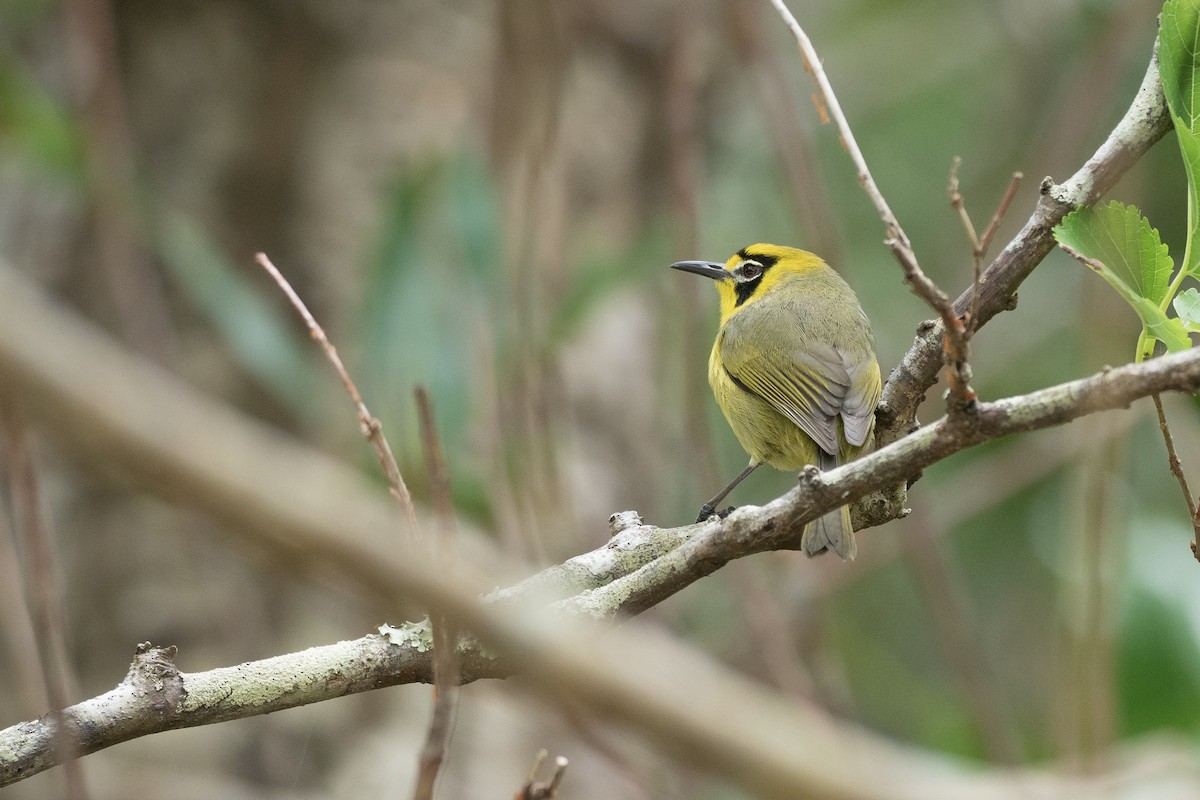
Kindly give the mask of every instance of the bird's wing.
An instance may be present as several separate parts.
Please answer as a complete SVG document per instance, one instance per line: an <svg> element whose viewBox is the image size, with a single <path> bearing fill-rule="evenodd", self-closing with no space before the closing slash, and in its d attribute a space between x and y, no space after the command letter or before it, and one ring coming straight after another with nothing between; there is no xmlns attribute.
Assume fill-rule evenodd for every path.
<svg viewBox="0 0 1200 800"><path fill-rule="evenodd" d="M845 364L845 356L839 352L850 375L850 390L844 399L841 411L845 439L851 445L860 446L865 443L873 427L875 411L881 396L882 383L878 362L873 358L857 364Z"/></svg>
<svg viewBox="0 0 1200 800"><path fill-rule="evenodd" d="M792 421L814 440L821 449L831 455L838 455L837 416L845 413L852 386L852 377L842 354L831 345L821 342L796 343L797 333L793 321L780 314L753 314L744 312L731 318L723 328L720 355L725 369L736 384L766 400L780 413ZM855 411L866 404L869 398L853 399ZM857 421L853 424L860 443L865 437Z"/></svg>

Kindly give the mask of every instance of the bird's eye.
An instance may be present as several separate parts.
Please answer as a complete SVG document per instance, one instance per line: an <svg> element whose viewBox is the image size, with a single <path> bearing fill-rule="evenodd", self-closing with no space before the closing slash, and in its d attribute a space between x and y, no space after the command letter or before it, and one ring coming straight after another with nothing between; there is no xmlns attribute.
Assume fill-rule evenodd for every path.
<svg viewBox="0 0 1200 800"><path fill-rule="evenodd" d="M749 281L757 278L763 274L763 267L758 261L746 260L740 266L739 271L743 280Z"/></svg>

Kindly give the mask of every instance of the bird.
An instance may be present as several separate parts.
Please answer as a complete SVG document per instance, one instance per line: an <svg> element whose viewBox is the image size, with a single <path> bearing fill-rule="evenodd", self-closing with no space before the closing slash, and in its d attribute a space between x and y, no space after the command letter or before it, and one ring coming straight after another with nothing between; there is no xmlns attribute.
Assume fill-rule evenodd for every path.
<svg viewBox="0 0 1200 800"><path fill-rule="evenodd" d="M724 262L678 261L670 267L713 279L719 296L720 324L708 363L708 378L716 401L742 447L750 456L749 464L699 511L697 523L709 519L733 488L763 463L783 471L797 471L810 464L827 471L863 454L872 436L882 385L871 325L852 288L826 262L813 253L787 246L759 243L741 249ZM810 522L802 533L801 548L809 557L833 550L844 560L854 559L857 548L847 505Z"/></svg>

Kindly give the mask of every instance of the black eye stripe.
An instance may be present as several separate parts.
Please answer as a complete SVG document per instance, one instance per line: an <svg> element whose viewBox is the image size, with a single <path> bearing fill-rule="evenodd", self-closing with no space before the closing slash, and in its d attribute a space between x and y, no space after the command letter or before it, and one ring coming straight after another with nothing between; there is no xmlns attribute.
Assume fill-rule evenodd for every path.
<svg viewBox="0 0 1200 800"><path fill-rule="evenodd" d="M735 307L743 304L755 291L761 283L763 277L767 271L777 263L778 258L773 256L751 253L744 249L738 252L738 257L744 261L753 261L761 266L761 273L752 279L736 282L735 287L736 298Z"/></svg>
<svg viewBox="0 0 1200 800"><path fill-rule="evenodd" d="M755 253L744 248L736 254L742 261L755 261L763 266L764 272L769 269L777 263L778 257L765 254Z"/></svg>
<svg viewBox="0 0 1200 800"><path fill-rule="evenodd" d="M743 281L735 283L736 301L734 306L740 306L752 295L762 282L762 276L760 275L752 280Z"/></svg>

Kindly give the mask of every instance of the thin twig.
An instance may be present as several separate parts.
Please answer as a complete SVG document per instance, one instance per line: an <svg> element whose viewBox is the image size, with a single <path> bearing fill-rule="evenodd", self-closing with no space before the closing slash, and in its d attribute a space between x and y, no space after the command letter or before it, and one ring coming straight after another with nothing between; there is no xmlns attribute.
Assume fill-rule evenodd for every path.
<svg viewBox="0 0 1200 800"><path fill-rule="evenodd" d="M414 800L432 800L439 772L448 752L458 705L459 667L457 655L457 632L445 614L431 614L435 703L425 742L420 755L418 776L413 795ZM429 396L424 386L417 386L414 391L420 422L421 435L430 481L431 491L440 521L438 535L430 537L429 545L435 562L452 568L451 552L454 545L456 525L448 474Z"/></svg>
<svg viewBox="0 0 1200 800"><path fill-rule="evenodd" d="M1087 267L1098 273L1102 273L1106 271L1106 267L1103 262L1084 254L1067 244L1059 242L1058 245L1061 250Z"/></svg>
<svg viewBox="0 0 1200 800"><path fill-rule="evenodd" d="M955 155L952 160L949 176L947 191L951 207L955 210L958 215L971 246L973 254L978 255L982 249L980 240L976 233L974 226L966 209L964 201L959 189L958 170L961 166L962 160L960 156Z"/></svg>
<svg viewBox="0 0 1200 800"><path fill-rule="evenodd" d="M1000 224L1012 201L1023 177L1022 172L1014 172L1003 196L982 236L978 236L959 188L958 171L963 160L957 154L952 160L947 189L950 204L957 214L970 244L973 258L973 279L970 291L970 301L963 338L969 340L977 327L977 321L983 261Z"/></svg>
<svg viewBox="0 0 1200 800"><path fill-rule="evenodd" d="M371 414L355 384L349 375L335 348L297 293L265 254L260 252L255 255L256 262L266 270L279 286L302 317L313 339L318 342L341 379L355 406L363 435L374 447L377 459L387 478L390 490L399 503L406 519L409 535L416 541L418 531L415 512L410 493L382 429L380 421Z"/></svg>
<svg viewBox="0 0 1200 800"><path fill-rule="evenodd" d="M1152 397L1157 412L1160 430L1163 436L1168 456L1168 461L1170 470L1177 480L1184 495L1189 514L1189 518L1194 530L1194 537L1191 547L1194 556L1200 561L1200 518L1195 500L1182 469L1181 461L1177 454L1159 393L1153 393Z"/></svg>
<svg viewBox="0 0 1200 800"><path fill-rule="evenodd" d="M983 261L1002 220L1013 200L1024 174L1018 171L1013 173L1007 188L983 235L973 245L974 267L974 275L971 293L970 308L967 324L967 337L971 337L978 326L978 311L980 299L980 289Z"/></svg>
<svg viewBox="0 0 1200 800"><path fill-rule="evenodd" d="M856 168L858 181L870 198L885 225L886 233L885 243L902 267L905 279L914 292L937 312L943 323L945 352L950 390L951 407L967 408L976 397L969 385L970 371L967 361L966 328L955 312L952 301L921 269L910 241L875 182L811 41L783 0L771 0L796 39L804 60L805 69L812 75L817 86L818 96L814 99L824 122L827 115L836 125L843 144Z"/></svg>
<svg viewBox="0 0 1200 800"><path fill-rule="evenodd" d="M859 182L872 201L886 227L888 238L897 240L899 246L911 254L912 250L909 240L874 181L869 169L811 41L783 0L771 0L798 42L805 64L805 68L813 77L818 89L817 106L823 120L832 119L838 129L841 139L857 170ZM915 267L915 256L912 260Z"/></svg>
<svg viewBox="0 0 1200 800"><path fill-rule="evenodd" d="M956 211L971 246L973 261L973 276L971 294L971 309L974 310L978 301L984 248L977 234L959 189L958 170L962 162L962 158L956 155L952 160L947 189L951 207ZM967 343L974 329L972 313L968 316L963 335L963 354L965 360Z"/></svg>
<svg viewBox="0 0 1200 800"><path fill-rule="evenodd" d="M309 502L313 490L273 477L291 468L305 474L314 464L298 451L275 448L252 427L233 426L154 372L134 373L104 351L101 333L87 336L89 364L54 355L79 351L70 338L92 329L42 326L28 312L40 305L37 296L18 291L20 284L0 270L0 307L12 315L0 313L0 354L8 344L30 353L28 364L56 367L52 375L69 375L35 394L3 357L0 388L39 399L36 409L47 430L64 437L77 430L79 452L89 459L117 468L160 497L178 497L180 485L204 487L190 496L196 507L221 514L232 523L271 532L264 542L278 549L319 547L324 539L370 540L390 519L391 505L348 481L332 480L320 484L320 502ZM820 476L820 485L806 481L772 504L740 509L719 525L704 523L668 530L635 524L616 532L622 538L494 595L493 603L526 599L541 606L544 591L574 595L574 601L555 605L555 614L583 613L580 623L625 612L635 615L736 558L774 548L803 523L883 486L895 483L966 447L1005 435L1057 425L1102 410L1127 409L1131 402L1154 392L1200 391L1200 353L1197 349L1120 367L1021 397L980 404L977 430L942 419L901 440ZM357 585L378 587L382 597L405 595L451 614L504 662L498 663L477 647L463 657L464 673L486 678L525 671L539 688L547 677L586 706L647 731L690 732L696 718L676 719L678 708L701 697L722 695L709 687L678 699L669 680L648 687L643 681L667 669L658 658L648 660L638 644L614 645L619 658L654 666L654 674L598 659L605 651L588 648L584 658L568 627L549 629L521 613L481 606L475 598L483 577L461 566L449 575L422 559L404 558L393 549L350 561L333 551L327 567L352 574ZM399 683L428 679L430 655L424 637L414 632L407 648L375 635L250 664L175 677L178 694L160 678L133 687L124 682L112 692L63 710L74 732L88 731L78 742L81 755L151 733L257 715ZM771 737L747 747L746 730L729 737L728 714L717 727L706 723L704 737L676 745L720 775L747 786L763 786L780 770L811 772L811 766L796 766L796 755L819 747L793 739L777 754ZM56 763L53 719L18 723L0 732L0 751L19 743L22 755L16 761L0 758L0 785L21 780ZM209 445L185 461L175 446L158 449L163 438L175 443L180 414L204 421ZM103 358L110 383L78 380ZM137 405L128 427L112 423L113 409ZM803 735L813 727L797 724L786 736ZM846 791L840 795L868 797L871 791ZM408 657L424 659L418 672ZM78 397L78 402L63 402L63 393ZM678 669L683 677L698 670Z"/></svg>
<svg viewBox="0 0 1200 800"><path fill-rule="evenodd" d="M72 800L83 800L88 794L74 731L62 723L65 709L78 691L68 655L64 594L65 588L57 561L54 541L43 518L38 480L23 422L13 409L0 409L0 421L11 489L17 533L21 537L28 568L25 582L26 600L33 623L38 654L51 709L48 716L55 721L55 747L64 769L66 797Z"/></svg>
<svg viewBox="0 0 1200 800"><path fill-rule="evenodd" d="M544 782L538 781L537 776L548 755L548 751L543 748L536 755L525 783L516 795L514 800L553 800L557 795L557 791L569 764L568 759L562 756L556 756L554 764L554 770L549 780Z"/></svg>
<svg viewBox="0 0 1200 800"><path fill-rule="evenodd" d="M988 225L979 241L979 252L980 258L985 257L998 228L1014 198L1023 178L1023 172L1017 171L1011 176L1009 184Z"/></svg>

